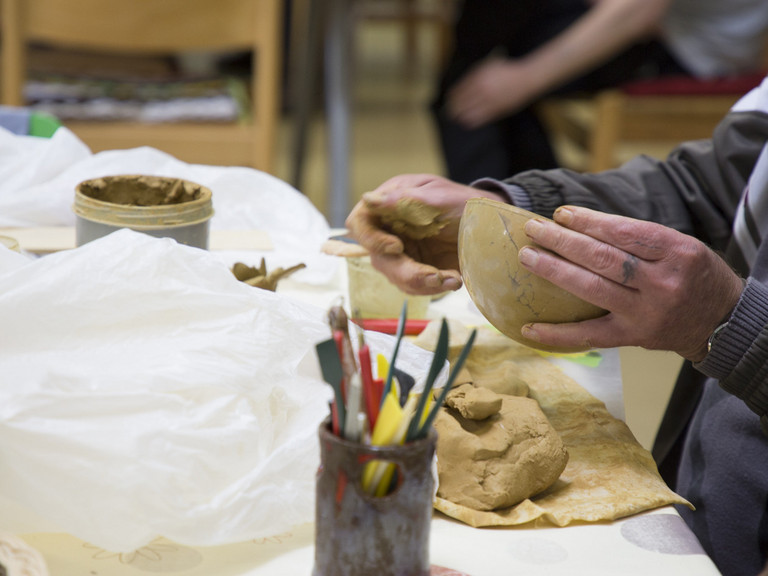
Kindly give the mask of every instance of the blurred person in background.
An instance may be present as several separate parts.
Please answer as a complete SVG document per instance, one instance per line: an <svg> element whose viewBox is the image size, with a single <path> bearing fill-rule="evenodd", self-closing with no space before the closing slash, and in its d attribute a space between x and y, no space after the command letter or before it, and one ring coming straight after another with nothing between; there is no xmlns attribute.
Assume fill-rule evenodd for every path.
<svg viewBox="0 0 768 576"><path fill-rule="evenodd" d="M702 78L722 77L761 69L768 32L768 3L764 0L463 0L455 27L453 52L442 73L432 110L435 118L448 177L467 184L482 176L500 178L528 169L547 169L559 166L547 132L534 106L550 95L588 94L638 79L682 74Z"/></svg>

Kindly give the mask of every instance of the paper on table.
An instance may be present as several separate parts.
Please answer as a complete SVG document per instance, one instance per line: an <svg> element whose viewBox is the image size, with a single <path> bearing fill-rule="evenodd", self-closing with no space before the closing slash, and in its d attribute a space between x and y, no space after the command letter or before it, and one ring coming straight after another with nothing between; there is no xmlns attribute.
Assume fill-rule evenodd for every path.
<svg viewBox="0 0 768 576"><path fill-rule="evenodd" d="M506 355L520 368L520 377L529 385L529 396L537 400L553 426L559 433L569 453L569 461L558 481L544 492L513 507L495 511L478 511L438 498L435 507L446 514L474 526L518 525L538 520L561 526L577 521L612 520L672 503L687 504L685 500L668 488L659 475L650 453L639 444L625 423L610 414L603 403L566 375L550 361L512 341L496 334L484 341L493 346L493 354L487 360L496 364L504 358L503 340L508 342ZM476 359L489 352L483 348L482 337L473 349ZM468 360L470 374L474 365Z"/></svg>

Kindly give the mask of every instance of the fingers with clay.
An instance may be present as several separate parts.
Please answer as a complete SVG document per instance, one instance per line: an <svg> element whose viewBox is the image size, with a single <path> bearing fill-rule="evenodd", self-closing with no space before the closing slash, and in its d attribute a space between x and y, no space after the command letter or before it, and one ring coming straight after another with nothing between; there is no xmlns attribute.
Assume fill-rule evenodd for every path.
<svg viewBox="0 0 768 576"><path fill-rule="evenodd" d="M371 254L371 262L374 267L381 272L394 284L406 293L418 295L433 295L448 291L458 290L461 286L462 282L459 272L453 269L441 269L418 261L405 254L394 255L376 254Z"/></svg>
<svg viewBox="0 0 768 576"><path fill-rule="evenodd" d="M468 198L488 193L459 184L438 176L415 174L397 176L384 183L375 190L365 194L348 217L346 224L351 236L370 252L372 265L387 276L390 281L406 292L414 294L435 294L459 288L462 284L458 264L457 242L459 221Z"/></svg>
<svg viewBox="0 0 768 576"><path fill-rule="evenodd" d="M349 233L358 243L372 254L400 254L404 251L402 241L395 235L381 227L379 216L371 210L365 201L361 201L353 207L346 220L345 225Z"/></svg>
<svg viewBox="0 0 768 576"><path fill-rule="evenodd" d="M568 324L529 324L523 328L523 335L533 340L552 345L602 347L633 346L674 351L691 360L698 361L705 355L708 336L736 304L743 286L740 279L721 258L698 240L658 224L597 212L582 207L560 207L554 214L554 223L540 220L526 224L526 233L539 247L524 247L519 254L520 263L527 269L591 303L608 310L608 314L597 319Z"/></svg>

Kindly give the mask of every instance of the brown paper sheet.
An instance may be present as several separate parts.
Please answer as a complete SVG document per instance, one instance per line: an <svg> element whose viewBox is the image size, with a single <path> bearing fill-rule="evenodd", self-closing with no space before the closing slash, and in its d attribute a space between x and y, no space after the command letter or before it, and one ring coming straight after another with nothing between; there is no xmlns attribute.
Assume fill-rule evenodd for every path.
<svg viewBox="0 0 768 576"><path fill-rule="evenodd" d="M651 454L639 444L625 423L610 414L604 404L549 361L532 351L528 354L522 353L520 345L508 339L508 354L499 349L500 335L480 335L470 357L489 358L495 363L505 356L518 364L520 377L529 385L529 396L537 400L553 426L559 433L569 452L569 462L558 480L545 491L512 507L490 512L474 510L440 498L436 499L435 508L449 516L475 527L520 525L532 522L537 524L563 526L576 522L609 521L673 503L688 504L686 500L669 489L659 475ZM493 346L493 354L489 354L483 346ZM471 372L473 362L467 362Z"/></svg>

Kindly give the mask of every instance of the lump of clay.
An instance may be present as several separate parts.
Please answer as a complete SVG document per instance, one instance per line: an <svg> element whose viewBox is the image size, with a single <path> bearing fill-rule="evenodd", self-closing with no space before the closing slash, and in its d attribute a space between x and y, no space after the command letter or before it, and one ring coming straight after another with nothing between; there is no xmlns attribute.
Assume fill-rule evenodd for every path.
<svg viewBox="0 0 768 576"><path fill-rule="evenodd" d="M438 434L437 456L439 481L438 496L455 503L477 510L495 510L512 506L543 491L555 482L567 464L568 456L565 446L534 399L504 395L497 395L502 400L499 411L488 417L478 420L465 417L459 409L448 407L441 410L435 423ZM464 393L461 401L464 413L473 414L475 409L467 405L472 396ZM489 397L485 391L480 398L488 406Z"/></svg>
<svg viewBox="0 0 768 576"><path fill-rule="evenodd" d="M368 202L369 197L364 196L363 199L366 203L368 208L381 219L382 223L389 227L395 234L415 239L422 239L436 236L450 222L442 218L442 213L440 209L412 198L404 198L399 200L394 207L389 206L383 207L377 204Z"/></svg>
<svg viewBox="0 0 768 576"><path fill-rule="evenodd" d="M464 418L472 420L483 420L498 413L501 409L502 405L502 397L485 388L477 388L471 384L463 384L451 390L446 399L446 405L458 411Z"/></svg>
<svg viewBox="0 0 768 576"><path fill-rule="evenodd" d="M486 388L498 394L517 396L528 396L529 387L526 381L521 377L519 364L512 360L505 360L498 362L491 362L481 358L474 358L467 363L467 369L471 372L473 382L476 386Z"/></svg>

